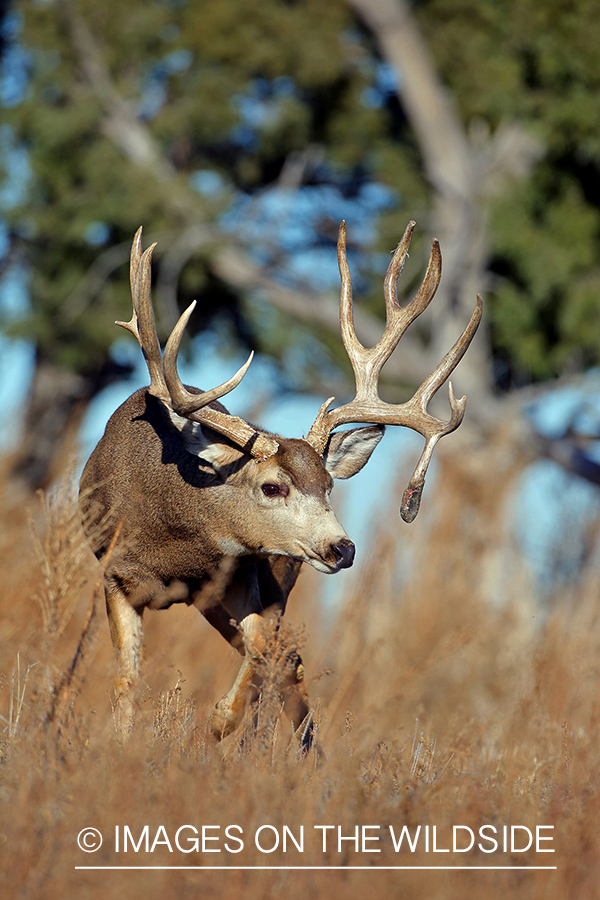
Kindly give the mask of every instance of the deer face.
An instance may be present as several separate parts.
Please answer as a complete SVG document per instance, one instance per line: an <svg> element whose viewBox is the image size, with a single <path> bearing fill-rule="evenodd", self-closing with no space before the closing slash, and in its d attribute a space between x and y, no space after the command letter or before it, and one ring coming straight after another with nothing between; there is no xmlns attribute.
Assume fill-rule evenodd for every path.
<svg viewBox="0 0 600 900"><path fill-rule="evenodd" d="M221 490L227 489L227 503L221 504L219 517L220 547L226 555L284 555L308 563L320 572L331 574L353 565L355 548L331 507L330 498L334 478L349 478L363 467L383 435L384 429L380 425L332 434L322 458L307 441L277 437L278 451L264 461L252 458L210 429L170 413L170 418L180 432L186 450L211 467L221 481Z"/></svg>
<svg viewBox="0 0 600 900"><path fill-rule="evenodd" d="M260 524L255 537L248 535L249 541L260 540L260 545L253 548L255 553L287 555L308 563L321 572L334 573L353 564L355 549L329 503L334 480L316 453L305 441L283 440L276 455L262 462L251 461L246 474L244 487L251 492L256 519Z"/></svg>

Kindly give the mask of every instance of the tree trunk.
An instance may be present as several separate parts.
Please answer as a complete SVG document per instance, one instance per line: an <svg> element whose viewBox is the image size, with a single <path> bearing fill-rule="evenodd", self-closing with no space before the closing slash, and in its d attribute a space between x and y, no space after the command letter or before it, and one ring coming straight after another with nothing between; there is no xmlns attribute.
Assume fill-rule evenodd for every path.
<svg viewBox="0 0 600 900"><path fill-rule="evenodd" d="M46 359L37 359L24 422L24 434L13 464L13 474L33 490L47 488L64 469L67 456L74 451L78 429L86 409L97 390L97 380L69 371Z"/></svg>
<svg viewBox="0 0 600 900"><path fill-rule="evenodd" d="M491 136L481 129L474 135L468 134L458 116L453 98L443 85L407 0L349 0L350 4L374 35L383 57L398 73L397 94L418 141L424 171L433 191L430 231L439 239L443 257L443 273L437 300L432 306L432 346L439 359L457 338L472 312L477 293L485 293L490 249L485 207L487 198L501 188L505 175L524 176L540 150L531 137L515 126L503 125ZM492 387L491 352L484 322L452 380L459 394L467 393L470 401L480 404L489 398Z"/></svg>

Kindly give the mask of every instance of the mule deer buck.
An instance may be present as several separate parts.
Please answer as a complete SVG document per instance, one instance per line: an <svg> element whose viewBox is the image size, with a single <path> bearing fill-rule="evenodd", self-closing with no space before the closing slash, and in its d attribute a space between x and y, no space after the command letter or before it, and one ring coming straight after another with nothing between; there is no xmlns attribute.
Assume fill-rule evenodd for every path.
<svg viewBox="0 0 600 900"><path fill-rule="evenodd" d="M130 323L118 322L138 339L149 370L151 386L138 390L114 412L82 475L80 493L92 549L105 566L104 580L110 632L117 658L116 705L118 727L124 736L133 727L134 691L139 669L143 614L146 607L163 608L180 601L198 606L205 617L244 657L235 684L214 710L210 726L218 739L230 734L242 719L247 703L259 693L257 663L266 649L266 621L282 614L303 562L326 574L352 566L355 548L329 505L334 478L350 478L366 464L388 424L409 426L425 437L425 447L403 497L401 515L411 522L417 513L428 464L437 441L461 425L466 399L456 399L449 384L451 416L447 423L427 413L428 403L465 354L479 324L482 307L480 296L470 322L450 351L407 403L391 404L379 399L377 378L408 326L430 304L441 278L441 257L438 242L434 240L426 274L414 299L403 308L397 303L396 284L408 252L415 223L410 222L385 276L386 327L380 341L369 350L358 341L353 325L351 280L347 262L345 223L339 228L338 257L342 283L340 313L342 338L356 377L355 399L332 409L333 397L323 403L306 438L286 438L266 432L228 413L218 400L234 389L245 375L253 355L230 380L205 392L184 386L177 373L177 358L182 336L195 304L188 307L171 333L162 356L151 303L151 257L155 244L142 253L140 227L132 245L130 268L133 314ZM301 660L294 651L282 662L286 711L297 729L310 720ZM365 427L334 431L338 426L354 423ZM310 742L310 726L300 732L305 744Z"/></svg>

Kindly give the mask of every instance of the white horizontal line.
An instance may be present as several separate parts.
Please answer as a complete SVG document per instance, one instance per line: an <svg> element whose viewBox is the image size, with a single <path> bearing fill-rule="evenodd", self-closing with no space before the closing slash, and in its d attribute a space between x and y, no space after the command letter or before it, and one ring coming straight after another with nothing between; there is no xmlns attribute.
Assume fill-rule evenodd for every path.
<svg viewBox="0 0 600 900"><path fill-rule="evenodd" d="M509 871L516 870L556 870L558 866L472 866L468 865L462 866L383 866L379 865L365 866L342 866L338 865L328 866L277 866L273 865L257 866L133 866L122 865L118 866L75 866L75 870L229 870L339 870L343 871L354 870L376 871L381 870L425 870L429 871L476 870L505 870Z"/></svg>

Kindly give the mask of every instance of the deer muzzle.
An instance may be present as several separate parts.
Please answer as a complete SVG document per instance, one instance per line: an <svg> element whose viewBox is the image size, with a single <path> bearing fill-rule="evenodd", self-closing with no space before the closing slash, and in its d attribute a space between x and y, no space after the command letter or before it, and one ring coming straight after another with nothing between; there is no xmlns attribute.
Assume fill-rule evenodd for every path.
<svg viewBox="0 0 600 900"><path fill-rule="evenodd" d="M355 545L349 538L344 538L331 545L330 549L335 561L336 569L340 569L352 567L355 557Z"/></svg>

